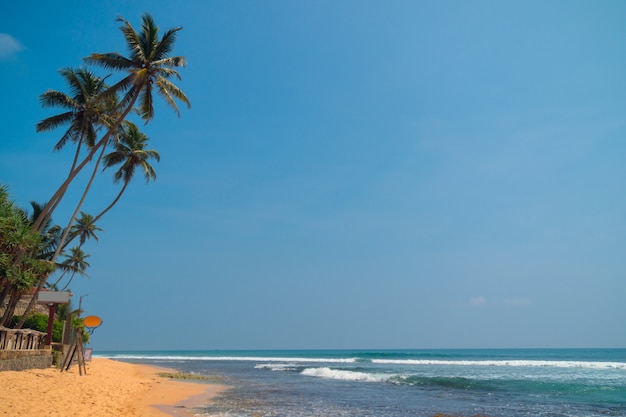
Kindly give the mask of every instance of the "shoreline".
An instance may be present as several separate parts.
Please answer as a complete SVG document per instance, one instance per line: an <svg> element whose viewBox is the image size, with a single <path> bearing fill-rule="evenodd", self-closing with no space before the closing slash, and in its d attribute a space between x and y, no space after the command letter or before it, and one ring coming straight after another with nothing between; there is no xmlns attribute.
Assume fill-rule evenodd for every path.
<svg viewBox="0 0 626 417"><path fill-rule="evenodd" d="M31 416L40 415L64 417L69 415L76 416L94 416L167 417L192 417L194 409L210 402L213 397L226 389L224 385L182 381L159 376L160 372L175 370L148 365L123 362L102 358L95 358L90 362L86 362L87 374L80 377L78 368L75 364L67 371L61 372L58 368L36 369L21 371L4 371L0 373L0 416Z"/></svg>

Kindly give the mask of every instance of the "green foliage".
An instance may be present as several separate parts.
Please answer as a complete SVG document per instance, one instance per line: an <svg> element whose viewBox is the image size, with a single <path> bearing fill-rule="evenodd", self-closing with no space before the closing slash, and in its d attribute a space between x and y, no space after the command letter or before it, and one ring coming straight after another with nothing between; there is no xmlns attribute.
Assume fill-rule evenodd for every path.
<svg viewBox="0 0 626 417"><path fill-rule="evenodd" d="M38 253L41 245L41 237L39 233L31 229L31 225L24 212L16 207L10 199L7 187L0 184L0 286L9 285L19 290L25 290L34 286L39 277L51 271L54 267L46 262L38 259L31 253Z"/></svg>
<svg viewBox="0 0 626 417"><path fill-rule="evenodd" d="M32 313L25 320L23 328L27 328L35 330L42 332L47 332L48 322L48 316L44 314L38 313ZM53 325L52 338L52 342L61 342L62 335L63 331L63 321L54 321ZM14 316L12 325L18 322L20 317Z"/></svg>
<svg viewBox="0 0 626 417"><path fill-rule="evenodd" d="M82 333L83 337L83 343L87 344L87 342L88 344L90 339L90 335L85 329L85 325L82 319L78 316L72 316L72 328L75 329L80 329Z"/></svg>

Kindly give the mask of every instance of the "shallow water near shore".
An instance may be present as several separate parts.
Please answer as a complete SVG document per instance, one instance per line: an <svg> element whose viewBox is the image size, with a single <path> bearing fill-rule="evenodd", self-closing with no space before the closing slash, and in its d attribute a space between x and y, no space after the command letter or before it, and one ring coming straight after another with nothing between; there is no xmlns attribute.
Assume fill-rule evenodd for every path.
<svg viewBox="0 0 626 417"><path fill-rule="evenodd" d="M499 350L411 350L215 351L95 352L97 356L138 363L154 364L205 375L220 376L231 389L214 399L213 403L199 410L200 415L213 417L274 416L309 417L316 416L367 416L388 417L417 416L430 417L437 413L515 417L528 416L555 417L577 417L626 416L626 349L539 349Z"/></svg>

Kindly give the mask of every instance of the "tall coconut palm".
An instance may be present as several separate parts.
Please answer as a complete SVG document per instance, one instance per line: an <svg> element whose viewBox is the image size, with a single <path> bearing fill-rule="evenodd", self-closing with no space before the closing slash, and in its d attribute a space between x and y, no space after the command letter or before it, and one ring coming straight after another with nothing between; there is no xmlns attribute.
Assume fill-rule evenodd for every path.
<svg viewBox="0 0 626 417"><path fill-rule="evenodd" d="M190 102L184 93L168 79L175 77L180 81L181 77L174 67L184 67L186 62L183 57L169 55L173 48L178 33L183 27L174 28L166 31L159 40L159 30L150 14L143 14L141 31L137 33L130 23L122 18L117 19L124 24L121 29L126 41L130 54L128 58L116 52L106 53L95 53L84 59L88 62L109 69L127 72L127 76L110 88L109 92L115 94L125 92L121 103L127 106L139 99L139 112L142 118L147 122L154 117L153 96L153 88L156 86L158 92L175 111L180 115L175 99L181 101L190 107Z"/></svg>
<svg viewBox="0 0 626 417"><path fill-rule="evenodd" d="M72 227L72 232L71 230L72 237L79 237L79 246L81 246L89 239L99 240L96 232L100 232L104 230L95 225L95 217L82 211Z"/></svg>
<svg viewBox="0 0 626 417"><path fill-rule="evenodd" d="M36 125L37 132L53 130L62 125L69 125L67 130L55 146L53 150L61 150L69 140L77 144L78 149L84 143L88 146L93 146L97 138L97 129L106 122L107 112L105 107L113 103L103 101L100 94L107 89L105 79L97 76L87 69L79 69L65 68L58 71L68 84L71 95L55 90L48 90L40 96L40 102L43 107L60 107L68 110L66 112L44 119ZM74 162L78 159L76 155Z"/></svg>
<svg viewBox="0 0 626 417"><path fill-rule="evenodd" d="M121 189L111 204L95 217L94 222L98 220L118 202L134 175L137 168L143 172L146 182L156 179L156 172L150 163L151 158L160 162L160 154L155 150L145 149L148 144L149 138L143 133L138 128L135 124L128 121L124 123L124 127L115 150L104 157L104 169L120 165L119 169L115 172L113 178L115 183L122 181L123 184Z"/></svg>
<svg viewBox="0 0 626 417"><path fill-rule="evenodd" d="M76 274L83 276L88 276L85 271L87 270L90 265L86 259L91 256L85 252L78 246L70 249L70 253L64 261L60 265L62 270L62 274L52 286L56 288L69 272L70 277L66 285L59 291L64 291L71 283Z"/></svg>
<svg viewBox="0 0 626 417"><path fill-rule="evenodd" d="M75 171L83 146L89 149L93 147L97 138L97 129L111 124L111 119L114 115L115 101L109 97L105 99L102 94L107 88L104 78L100 78L87 69L79 69L65 68L60 71L61 76L65 79L69 87L69 94L55 90L48 90L40 96L40 102L43 107L59 107L67 111L44 119L36 125L36 132L49 131L64 125L70 125L54 147L54 150L61 150L70 140L76 144L73 162L70 169L69 176ZM61 200L68 186L59 189L40 212L33 225L35 229L42 230L46 221L48 221L52 213Z"/></svg>

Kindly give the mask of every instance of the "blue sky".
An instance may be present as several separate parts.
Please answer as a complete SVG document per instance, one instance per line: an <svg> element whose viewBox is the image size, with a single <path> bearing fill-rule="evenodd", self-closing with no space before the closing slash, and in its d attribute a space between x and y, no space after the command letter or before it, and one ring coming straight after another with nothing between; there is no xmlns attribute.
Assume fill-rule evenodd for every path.
<svg viewBox="0 0 626 417"><path fill-rule="evenodd" d="M193 104L178 117L160 104L154 121L142 128L161 155L156 182L134 181L120 203L101 222L100 242L88 242L90 277L71 284L76 305L81 295L86 314L102 316L104 323L91 340L95 349L419 348L496 347L625 347L626 239L626 57L624 51L626 3L614 1L460 2L378 1L242 1L178 2L121 0L106 2L13 2L4 6L0 22L1 115L0 176L20 206L49 198L69 168L71 151L51 152L62 131L36 135L34 125L55 111L39 107L38 96L49 88L66 90L58 69L82 66L82 58L93 52L126 51L115 17L121 15L139 28L141 14L149 11L163 30L182 25L175 52L189 60L179 84ZM96 213L118 192L105 172L83 209ZM77 186L53 219L65 223L78 194Z"/></svg>

